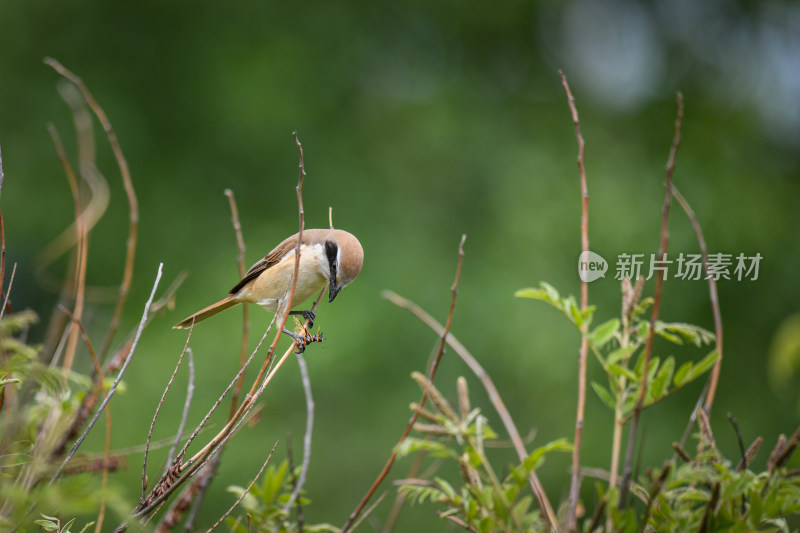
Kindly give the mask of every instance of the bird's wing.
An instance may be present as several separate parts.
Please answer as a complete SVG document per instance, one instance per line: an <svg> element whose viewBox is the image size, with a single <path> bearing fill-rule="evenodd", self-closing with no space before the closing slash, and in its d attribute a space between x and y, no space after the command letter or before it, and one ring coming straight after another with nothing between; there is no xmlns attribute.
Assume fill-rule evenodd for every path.
<svg viewBox="0 0 800 533"><path fill-rule="evenodd" d="M284 256L296 248L297 238L297 233L282 242L271 251L263 258L257 262L248 270L244 276L228 293L235 296L243 287L253 280L257 278L265 271L280 262Z"/></svg>
<svg viewBox="0 0 800 533"><path fill-rule="evenodd" d="M298 234L294 234L283 241L272 250L263 258L257 262L249 269L241 280L230 290L229 294L234 295L238 293L243 287L253 280L259 277L263 272L279 263L285 256L296 248L297 242ZM301 245L307 245L311 242L318 242L331 231L326 229L309 229L304 231Z"/></svg>
<svg viewBox="0 0 800 533"><path fill-rule="evenodd" d="M296 247L296 235L284 241L271 251L263 258L257 262L249 269L241 280L230 290L229 294L233 295L239 292L246 284L255 279L268 269L279 263L284 256Z"/></svg>

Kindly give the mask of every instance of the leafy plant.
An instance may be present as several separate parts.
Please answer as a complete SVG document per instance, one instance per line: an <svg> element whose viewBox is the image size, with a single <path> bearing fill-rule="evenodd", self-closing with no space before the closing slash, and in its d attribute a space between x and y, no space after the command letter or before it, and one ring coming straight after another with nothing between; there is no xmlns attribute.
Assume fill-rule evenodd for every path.
<svg viewBox="0 0 800 533"><path fill-rule="evenodd" d="M303 524L299 526L297 521L291 520L291 512L285 508L294 489L294 481L299 473L300 467L295 468L293 472L290 472L288 460L285 460L276 466L270 465L265 471L262 483L253 485L249 492L245 493L246 489L239 486L228 486L228 491L241 498L240 508L242 512L238 518L229 517L225 519L232 532L266 531L284 533L291 533L297 531L306 531L312 533L334 533L340 530L329 524ZM309 499L302 495L302 490L301 494L295 502L298 508L307 506L311 503Z"/></svg>
<svg viewBox="0 0 800 533"><path fill-rule="evenodd" d="M34 523L40 526L44 531L60 533L71 533L71 528L76 519L72 519L62 526L58 518L42 514L43 519L35 520ZM83 533L89 529L95 522L89 522L81 529L79 533Z"/></svg>
<svg viewBox="0 0 800 533"><path fill-rule="evenodd" d="M411 375L431 400L436 413L412 403L411 409L419 413L428 422L415 424L414 429L423 436L407 438L398 449L398 455L403 456L422 451L457 463L462 476L458 487L440 476L430 480L416 479L401 481L400 491L409 500L416 503L432 502L446 508L438 512L440 517L454 522L472 531L486 532L499 531L538 531L544 528L539 511L530 509L534 499L525 493L531 471L537 469L544 461L546 455L555 451L570 452L572 447L563 439L552 442L535 450L519 464L509 466L507 475L500 477L488 458L484 442L498 438L478 409L470 409L470 405L466 380L462 377L457 380L459 404L457 412L437 388L422 374L416 372Z"/></svg>

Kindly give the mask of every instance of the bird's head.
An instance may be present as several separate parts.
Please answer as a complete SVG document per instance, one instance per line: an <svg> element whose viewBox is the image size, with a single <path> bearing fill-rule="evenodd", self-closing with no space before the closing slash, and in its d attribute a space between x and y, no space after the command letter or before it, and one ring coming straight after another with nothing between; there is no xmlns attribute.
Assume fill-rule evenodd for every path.
<svg viewBox="0 0 800 533"><path fill-rule="evenodd" d="M333 230L330 237L325 242L325 251L329 266L329 302L333 301L341 289L348 285L355 279L362 269L364 256L362 246L356 237L348 232L341 230Z"/></svg>

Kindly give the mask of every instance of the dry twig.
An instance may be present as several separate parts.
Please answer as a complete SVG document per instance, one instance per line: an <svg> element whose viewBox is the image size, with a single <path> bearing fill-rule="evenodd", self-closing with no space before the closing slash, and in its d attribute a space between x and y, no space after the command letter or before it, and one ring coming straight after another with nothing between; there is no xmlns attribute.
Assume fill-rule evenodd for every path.
<svg viewBox="0 0 800 533"><path fill-rule="evenodd" d="M710 274L707 247L701 227L692 208L673 183L672 194L684 210L695 232L701 252L702 260L709 287L709 298L711 303L715 330L715 342L717 354L717 359L712 370L705 393L705 411L710 412L714 399L721 368L723 353L723 326L715 277Z"/></svg>
<svg viewBox="0 0 800 533"><path fill-rule="evenodd" d="M647 389L648 374L656 328L656 323L661 305L664 270L659 269L656 276L656 284L650 322L650 331L646 342L641 384L634 411L627 444L624 471L620 489L620 497L619 502L620 508L625 507L628 487L632 472L632 464L635 441L639 421ZM675 167L677 151L681 140L681 129L683 117L683 99L680 91L677 95L677 110L674 128L674 135L666 167L666 173L665 192L662 213L659 248L658 253L659 261L663 262L666 258L668 242L668 220L673 189L672 184L672 179Z"/></svg>
<svg viewBox="0 0 800 533"><path fill-rule="evenodd" d="M576 512L580 488L580 455L584 417L586 390L586 370L588 350L588 323L584 322L581 326L581 344L578 363L578 395L574 443L573 447L571 477L566 526L568 531L573 532L577 531L577 523ZM581 216L581 244L582 252L589 252L588 219L588 209L589 199L585 165L584 161L585 151L585 143L581 133L578 113L573 95L570 90L565 74L559 71L566 94L574 125L578 146L577 162L579 169L582 205ZM580 309L582 314L586 312L588 305L588 283L582 280L581 285ZM557 523L551 523L552 527L557 527Z"/></svg>
<svg viewBox="0 0 800 533"><path fill-rule="evenodd" d="M305 360L301 354L296 354L305 396L306 406L306 425L303 444L303 457L300 474L295 482L295 486L289 499L283 506L283 511L288 512L297 500L305 484L309 467L311 454L312 434L314 422L314 411L315 405L312 393L308 370ZM298 502L298 504L298 521L302 516ZM275 532L279 529L279 525L276 525Z"/></svg>
<svg viewBox="0 0 800 533"><path fill-rule="evenodd" d="M342 528L341 533L346 533L354 527L354 522L361 513L377 489L387 476L397 457L397 447L403 443L410 433L419 416L418 410L411 418L390 457L374 482L356 508L351 514ZM432 383L444 352L455 308L458 285L464 254L463 246L466 238L465 233L460 240L458 259L454 283L451 288L451 304L446 323L440 335L441 339L437 353L429 372L429 379ZM420 409L424 407L427 400L427 394L423 393L419 405Z"/></svg>
<svg viewBox="0 0 800 533"><path fill-rule="evenodd" d="M121 173L123 184L129 204L129 232L126 244L126 258L123 276L119 289L119 295L106 338L100 353L100 358L103 359L107 353L120 322L122 311L128 295L133 274L133 267L138 231L138 204L128 165L122 151L116 135L104 111L96 101L82 80L56 60L51 58L45 58L44 62L50 66L79 89L87 103L101 124L106 134Z"/></svg>
<svg viewBox="0 0 800 533"><path fill-rule="evenodd" d="M295 250L295 266L286 308L281 317L274 316L261 341L252 354L251 358L258 352L272 325L279 321L279 327L250 390L226 425L199 451L185 462L181 463L189 444L194 437L190 438L168 471L154 487L148 496L142 499L132 515L136 517L142 517L156 509L163 502L184 482L206 464L217 453L239 428L242 422L296 345L296 340L272 369L273 356L282 332L285 327L295 294L300 260L300 247L304 225L304 213L302 199L302 186L306 174L303 161L303 150L295 131L294 137L300 156L298 184L296 188L298 201L299 225L298 239ZM234 380L215 404L213 410L239 378L238 373ZM324 293L323 289L312 308L314 311ZM239 372L243 372L247 365L246 362Z"/></svg>
<svg viewBox="0 0 800 533"><path fill-rule="evenodd" d="M237 263L240 277L244 277L246 270L244 259L245 257L245 244L243 239L242 230L235 198L232 190L226 189L224 192L228 199L231 211L232 223L236 238L238 254L237 255ZM247 357L250 325L249 314L249 305L242 306L243 312L242 332L240 362L240 366L244 365L245 361ZM229 419L235 414L244 380L245 376L242 374L232 395Z"/></svg>
<svg viewBox="0 0 800 533"><path fill-rule="evenodd" d="M524 443L517 428L494 383L475 357L450 333L446 334L447 343L478 378L484 387L490 400L498 414L511 440L520 462L528 456ZM414 303L390 291L383 291L382 296L396 305L409 311L439 335L444 335L446 329L430 315ZM529 481L532 491L537 498L540 508L550 518L552 524L557 524L556 516L536 473L532 470Z"/></svg>
<svg viewBox="0 0 800 533"><path fill-rule="evenodd" d="M159 402L156 407L149 429L148 434L146 439L142 470L141 483L141 498L144 498L147 485L147 462L152 434L157 418L164 403L168 392L187 352L193 329L190 329L185 344L174 369L170 377ZM182 431L178 431L179 436Z"/></svg>
<svg viewBox="0 0 800 533"><path fill-rule="evenodd" d="M50 483L55 482L61 474L65 466L74 455L92 428L114 394L125 373L134 353L140 339L143 328L147 320L149 310L162 275L163 262L159 266L156 278L149 298L145 305L143 314L130 352L118 374L118 375L102 402L84 431L74 444L72 448L66 457L52 477Z"/></svg>

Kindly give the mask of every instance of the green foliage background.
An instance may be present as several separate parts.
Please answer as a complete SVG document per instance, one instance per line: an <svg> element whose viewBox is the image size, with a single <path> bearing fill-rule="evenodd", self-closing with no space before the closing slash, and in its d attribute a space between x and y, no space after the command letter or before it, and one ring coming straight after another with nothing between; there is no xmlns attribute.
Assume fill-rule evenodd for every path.
<svg viewBox="0 0 800 533"><path fill-rule="evenodd" d="M453 332L480 359L499 386L522 432L534 427L538 445L573 433L578 335L548 307L512 298L514 290L547 280L564 292L578 292L579 196L573 128L556 69L565 70L576 96L587 146L591 248L611 261L620 253L656 252L666 157L672 136L676 89L685 93L686 115L675 180L703 224L710 251L763 255L758 281L721 281L719 287L725 330L725 362L712 420L720 447L735 456L736 443L724 413L736 415L746 440L795 430L798 420L798 378L787 371L768 381L769 345L783 321L798 311L797 267L800 263L797 212L800 129L797 6L789 3L679 3L669 7L620 1L551 3L523 2L292 3L98 2L6 2L0 5L0 134L5 174L2 202L9 261L19 263L12 294L14 305L46 313L56 299L32 279L33 256L73 219L72 199L43 125L52 120L72 145L70 112L56 92L57 75L40 61L52 55L83 78L112 121L131 168L140 204L140 238L132 297L123 322L134 327L162 260L167 281L185 269L191 274L178 294L177 308L148 328L127 376L127 392L112 402L115 449L142 443L155 405L186 338L170 325L226 293L237 279L236 250L224 188L237 194L249 265L297 227L297 155L290 132L299 130L308 173L304 194L307 228L327 225L327 206L333 206L335 224L358 235L367 254L363 274L330 306L323 302L317 318L328 340L307 351L317 411L308 491L314 503L307 511L310 521L341 524L376 475L406 423L408 403L419 396L409 373L423 368L436 337L378 294L386 287L414 300L442 320L446 317L460 234L468 235ZM210 523L234 498L223 491L228 484L247 485L276 439L301 441L306 407L294 361L266 394L260 422L237 437L226 454L204 517ZM192 411L196 422L237 369L240 315L233 311L201 325L193 335L199 386ZM109 211L90 239L89 283L110 286L121 279L128 211L114 161L98 127L99 160L113 192ZM698 383L645 415L645 462L668 456L703 385ZM705 281L667 280L661 318L713 328ZM583 454L586 465L607 467L611 415L590 392ZM596 325L618 314L619 285L609 276L590 285L590 297L599 307ZM568 456L547 463L540 473L552 500L566 497ZM675 205L671 218L671 252L698 252L690 225ZM182 406L182 375L162 414L156 438L172 435ZM129 470L111 478L133 502L139 495L136 454ZM446 353L439 379L448 384L468 371ZM110 305L93 305L89 331L104 332ZM428 523L413 508L400 527ZM270 315L252 310L254 337ZM86 449L102 450L100 431ZM679 362L698 353L672 350Z"/></svg>

